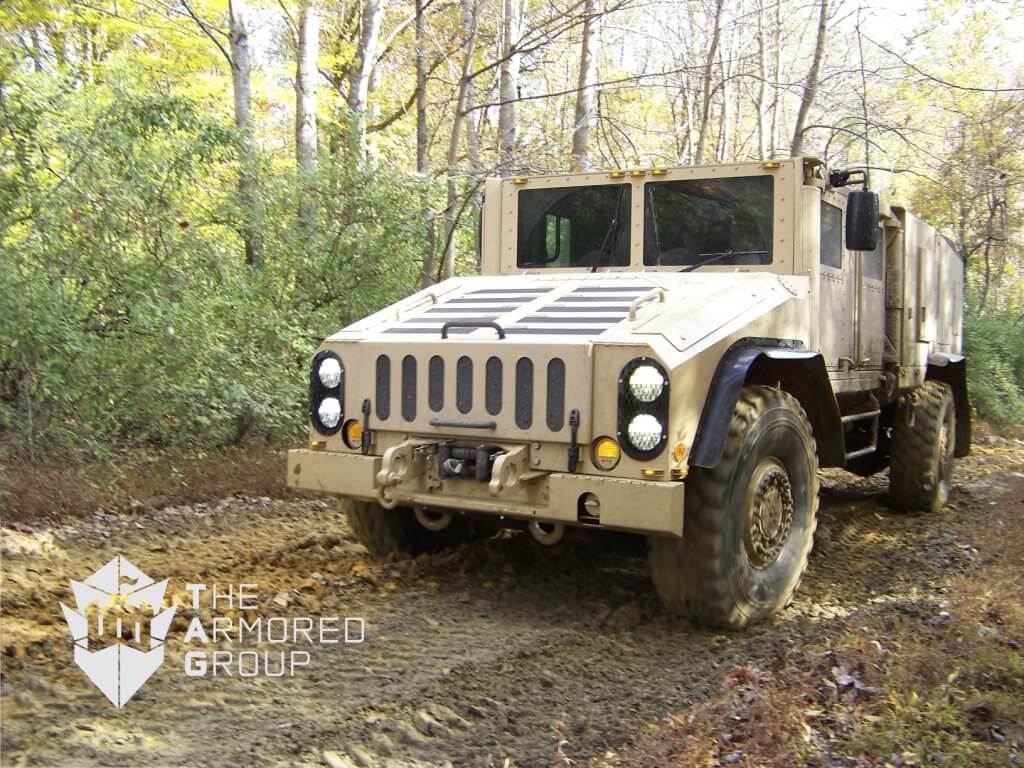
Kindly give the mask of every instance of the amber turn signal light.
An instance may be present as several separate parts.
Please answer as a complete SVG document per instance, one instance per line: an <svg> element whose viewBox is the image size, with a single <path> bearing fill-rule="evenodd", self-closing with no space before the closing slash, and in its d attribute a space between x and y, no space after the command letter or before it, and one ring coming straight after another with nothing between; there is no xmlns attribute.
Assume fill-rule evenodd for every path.
<svg viewBox="0 0 1024 768"><path fill-rule="evenodd" d="M360 448L363 434L363 426L357 419L350 419L344 424L343 431L343 439L347 447L351 449L355 449Z"/></svg>
<svg viewBox="0 0 1024 768"><path fill-rule="evenodd" d="M620 447L615 440L607 436L603 436L596 439L592 446L592 459L595 466L604 471L608 471L614 468L619 462L621 455Z"/></svg>

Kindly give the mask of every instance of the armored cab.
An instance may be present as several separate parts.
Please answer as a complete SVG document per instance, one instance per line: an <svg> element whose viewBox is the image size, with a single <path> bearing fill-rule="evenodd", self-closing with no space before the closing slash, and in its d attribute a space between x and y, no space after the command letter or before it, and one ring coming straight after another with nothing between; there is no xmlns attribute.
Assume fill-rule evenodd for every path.
<svg viewBox="0 0 1024 768"><path fill-rule="evenodd" d="M288 485L340 496L355 533L373 554L422 551L507 526L524 525L541 543L556 544L567 525L647 534L653 577L664 604L705 624L737 628L769 615L788 600L805 566L815 527L819 466L836 466L867 475L890 466L891 502L897 507L934 509L946 502L954 457L967 452L970 436L964 360L960 354L964 265L932 227L855 184L857 173L828 173L814 159L488 180L482 220L482 275L454 278L417 293L330 336L315 355L310 372L310 446L289 452Z"/></svg>

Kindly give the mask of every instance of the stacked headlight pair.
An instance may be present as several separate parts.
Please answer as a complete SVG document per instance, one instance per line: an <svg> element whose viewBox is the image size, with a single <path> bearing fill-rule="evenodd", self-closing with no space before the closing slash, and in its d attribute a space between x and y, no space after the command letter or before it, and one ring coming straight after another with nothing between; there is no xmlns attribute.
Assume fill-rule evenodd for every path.
<svg viewBox="0 0 1024 768"><path fill-rule="evenodd" d="M667 373L662 365L652 358L640 357L629 362L622 370L619 380L619 440L627 454L636 460L649 460L659 455L664 449L667 439L667 429L669 394L669 382Z"/></svg>
<svg viewBox="0 0 1024 768"><path fill-rule="evenodd" d="M343 417L344 366L338 356L328 351L320 351L314 358L310 374L310 418L316 430L325 436L335 434L340 428Z"/></svg>

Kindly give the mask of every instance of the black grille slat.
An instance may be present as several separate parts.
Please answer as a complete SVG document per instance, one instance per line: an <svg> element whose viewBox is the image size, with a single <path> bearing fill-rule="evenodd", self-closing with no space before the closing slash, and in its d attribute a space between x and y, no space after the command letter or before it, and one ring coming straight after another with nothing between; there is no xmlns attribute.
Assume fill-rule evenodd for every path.
<svg viewBox="0 0 1024 768"><path fill-rule="evenodd" d="M448 321L467 322L491 322L502 315L496 314L479 314L473 313L468 316L465 314L457 314L451 310L437 315L425 315L417 317L410 317L402 321L404 324L417 323L443 323Z"/></svg>
<svg viewBox="0 0 1024 768"><path fill-rule="evenodd" d="M522 318L517 322L522 323L564 323L587 324L612 324L620 322L626 315L621 315L616 317L606 316L587 316L579 317L555 316L543 316L535 315Z"/></svg>
<svg viewBox="0 0 1024 768"><path fill-rule="evenodd" d="M612 295L604 296L572 295L567 295L554 299L554 301L561 304L572 302L586 303L601 302L606 306L616 309L623 305L628 306L634 299L627 296L616 296Z"/></svg>
<svg viewBox="0 0 1024 768"><path fill-rule="evenodd" d="M464 295L491 294L520 294L524 295L549 293L553 288L495 288L493 289L478 289L470 292Z"/></svg>
<svg viewBox="0 0 1024 768"><path fill-rule="evenodd" d="M606 328L571 328L556 326L548 328L512 327L506 327L504 330L507 335L515 335L519 334L526 335L600 335L608 329Z"/></svg>
<svg viewBox="0 0 1024 768"><path fill-rule="evenodd" d="M403 358L402 365L401 392L401 407L403 420L414 421L416 417L417 383L417 362L415 356L407 355Z"/></svg>
<svg viewBox="0 0 1024 768"><path fill-rule="evenodd" d="M441 331L442 326L406 326L390 328L383 331L386 334L416 334L423 335L428 334L439 335ZM477 330L476 328L454 328L449 330L449 334L467 334Z"/></svg>
<svg viewBox="0 0 1024 768"><path fill-rule="evenodd" d="M486 365L485 388L485 406L487 411L491 416L500 414L502 407L503 384L502 380L503 374L503 365L501 359L491 356L487 361Z"/></svg>
<svg viewBox="0 0 1024 768"><path fill-rule="evenodd" d="M549 361L547 368L547 404L546 411L548 428L553 432L558 432L563 428L565 413L565 377L566 369L564 361L559 358L554 358Z"/></svg>
<svg viewBox="0 0 1024 768"><path fill-rule="evenodd" d="M444 359L436 355L430 358L428 369L428 404L431 410L435 412L440 412L444 406Z"/></svg>
<svg viewBox="0 0 1024 768"><path fill-rule="evenodd" d="M390 417L390 391L391 387L390 378L391 369L390 362L390 358L383 354L378 356L376 363L376 400L375 404L377 419L386 420Z"/></svg>
<svg viewBox="0 0 1024 768"><path fill-rule="evenodd" d="M500 296L477 297L476 298L468 297L464 297L449 299L437 306L443 306L451 304L487 304L506 305L515 301L517 299ZM531 300L536 297L531 297Z"/></svg>
<svg viewBox="0 0 1024 768"><path fill-rule="evenodd" d="M521 429L531 428L533 415L533 386L534 368L531 359L523 357L518 360L516 366L515 421L517 426Z"/></svg>
<svg viewBox="0 0 1024 768"><path fill-rule="evenodd" d="M456 406L461 413L466 414L472 410L473 392L473 362L468 356L462 356L457 360L456 375Z"/></svg>
<svg viewBox="0 0 1024 768"><path fill-rule="evenodd" d="M626 316L628 307L616 307L611 309L599 306L570 306L546 305L534 310L537 312L549 313L553 312L566 313L577 313L583 315L591 313L614 313L619 314L622 318Z"/></svg>

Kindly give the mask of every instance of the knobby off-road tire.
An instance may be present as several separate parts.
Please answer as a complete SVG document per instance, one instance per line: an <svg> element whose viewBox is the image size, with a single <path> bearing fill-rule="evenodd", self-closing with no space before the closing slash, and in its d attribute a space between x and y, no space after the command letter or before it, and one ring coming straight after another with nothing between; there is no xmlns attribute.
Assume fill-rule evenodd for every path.
<svg viewBox="0 0 1024 768"><path fill-rule="evenodd" d="M955 406L951 389L946 383L928 380L925 384L900 398L894 420L890 461L890 504L896 508L932 512L940 510L949 499L953 471L956 428Z"/></svg>
<svg viewBox="0 0 1024 768"><path fill-rule="evenodd" d="M488 534L486 528L472 520L457 516L448 527L440 531L431 531L420 525L416 520L412 509L401 507L386 509L377 503L343 498L339 502L339 509L346 513L350 527L358 542L364 545L372 556L382 558L393 554L411 556L430 551L435 551L455 546L464 541L480 538Z"/></svg>
<svg viewBox="0 0 1024 768"><path fill-rule="evenodd" d="M687 614L694 623L717 628L739 629L773 614L789 602L805 570L814 535L818 505L817 453L812 428L798 400L784 391L761 386L743 388L737 402L721 461L712 469L694 468L686 485L683 540L652 536L649 551L653 579L659 596L670 610Z"/></svg>

